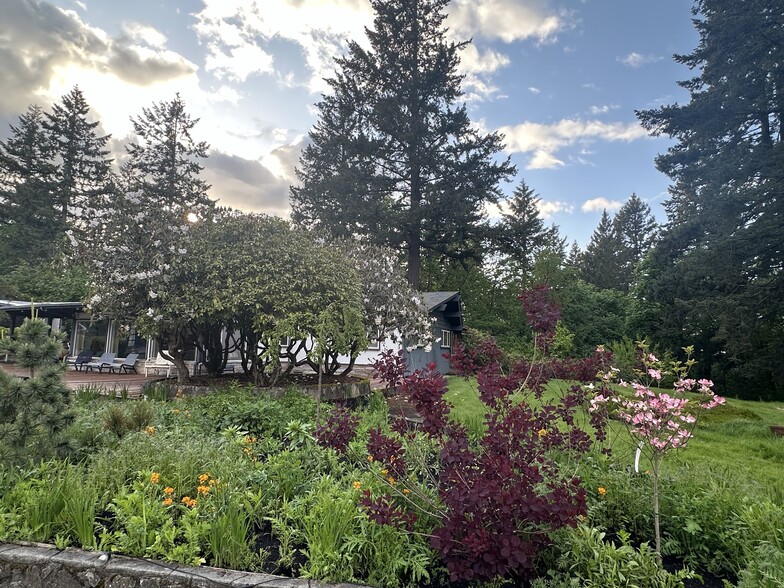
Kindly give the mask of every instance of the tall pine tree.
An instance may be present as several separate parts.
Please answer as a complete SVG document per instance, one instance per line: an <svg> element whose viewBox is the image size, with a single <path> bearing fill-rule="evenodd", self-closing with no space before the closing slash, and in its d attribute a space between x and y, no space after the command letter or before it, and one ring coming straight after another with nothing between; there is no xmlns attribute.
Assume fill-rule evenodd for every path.
<svg viewBox="0 0 784 588"><path fill-rule="evenodd" d="M649 205L641 200L636 194L632 194L615 215L614 222L618 238L620 262L620 289L626 291L631 288L636 266L653 246L656 240L658 227Z"/></svg>
<svg viewBox="0 0 784 588"><path fill-rule="evenodd" d="M6 271L22 263L35 263L52 259L61 242L57 235L62 235L65 229L58 215L55 194L55 168L51 162L52 146L43 127L44 115L40 107L31 105L26 113L20 116L17 126L11 125L11 135L7 141L0 141L0 254L0 270Z"/></svg>
<svg viewBox="0 0 784 588"><path fill-rule="evenodd" d="M465 44L446 41L445 10L449 0L370 0L375 13L374 28L366 30L370 45L367 50L355 41L349 44L347 57L337 59L336 77L327 80L332 90L317 106L320 118L310 134L311 143L303 152L297 172L300 184L291 188L293 219L307 226L321 227L338 236L360 236L404 251L407 258L407 275L410 285L418 289L422 254L461 258L476 257L484 226L483 204L498 200L498 183L515 171L508 159L497 161L503 142L497 133L482 135L471 125L465 105L458 102L461 96L461 76L457 74L459 52Z"/></svg>
<svg viewBox="0 0 784 588"><path fill-rule="evenodd" d="M656 158L656 166L673 180L672 196L667 204L668 228L648 269L649 278L642 294L661 309L662 320L650 323L669 326L656 335L682 346L684 334L699 339L698 358L705 374L714 378L725 393L784 398L784 206L784 36L784 12L776 0L696 0L694 24L701 38L695 51L674 58L698 73L695 77L679 84L690 92L690 102L637 113L643 125L653 134L674 137L676 144Z"/></svg>
<svg viewBox="0 0 784 588"><path fill-rule="evenodd" d="M594 231L587 247L581 258L581 277L587 282L592 284L601 289L622 289L622 265L620 241L615 224L609 215L606 209L604 209L598 225Z"/></svg>
<svg viewBox="0 0 784 588"><path fill-rule="evenodd" d="M106 211L112 189L111 159L106 148L110 135L99 136L96 131L99 123L89 119L90 108L79 88L75 86L69 93L63 96L60 103L54 104L50 113L46 113L42 123L52 144L55 186L55 199L60 211L60 223L75 231L77 236L83 238L91 222Z"/></svg>

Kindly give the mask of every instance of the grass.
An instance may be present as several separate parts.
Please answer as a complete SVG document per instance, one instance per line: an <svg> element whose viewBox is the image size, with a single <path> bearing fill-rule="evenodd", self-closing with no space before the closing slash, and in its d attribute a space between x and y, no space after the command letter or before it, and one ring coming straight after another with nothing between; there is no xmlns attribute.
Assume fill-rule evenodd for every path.
<svg viewBox="0 0 784 588"><path fill-rule="evenodd" d="M724 406L720 406L703 415L686 449L673 454L664 461L665 473L681 469L705 469L717 476L729 475L743 478L748 482L759 487L762 492L784 502L784 488L781 473L784 469L784 437L775 437L768 427L773 424L784 424L784 403L738 400L729 398ZM476 388L476 380L457 377L448 377L449 390L445 398L453 406L450 417L465 423L482 422L485 412L485 405L480 401ZM633 463L634 448L624 426L614 422L611 427L609 441L617 461L629 464ZM564 386L564 382L550 381L545 398L554 397L558 388Z"/></svg>

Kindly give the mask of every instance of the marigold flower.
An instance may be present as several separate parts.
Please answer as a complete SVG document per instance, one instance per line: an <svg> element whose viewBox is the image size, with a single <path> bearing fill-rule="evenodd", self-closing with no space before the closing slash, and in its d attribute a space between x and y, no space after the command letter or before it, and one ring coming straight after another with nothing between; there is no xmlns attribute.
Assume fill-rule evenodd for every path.
<svg viewBox="0 0 784 588"><path fill-rule="evenodd" d="M353 485L353 488L359 490L361 487L361 483L358 481L354 481L352 485Z"/></svg>
<svg viewBox="0 0 784 588"><path fill-rule="evenodd" d="M158 484L160 480L160 474L156 472L153 472L150 477L150 482L153 484Z"/></svg>
<svg viewBox="0 0 784 588"><path fill-rule="evenodd" d="M173 502L172 498L167 498L162 501L164 506L170 506Z"/></svg>
<svg viewBox="0 0 784 588"><path fill-rule="evenodd" d="M604 496L606 493L607 492L605 488L603 487L598 487L598 493L600 496Z"/></svg>
<svg viewBox="0 0 784 588"><path fill-rule="evenodd" d="M165 487L163 491L165 495L170 495L174 493L174 488L172 487Z"/></svg>

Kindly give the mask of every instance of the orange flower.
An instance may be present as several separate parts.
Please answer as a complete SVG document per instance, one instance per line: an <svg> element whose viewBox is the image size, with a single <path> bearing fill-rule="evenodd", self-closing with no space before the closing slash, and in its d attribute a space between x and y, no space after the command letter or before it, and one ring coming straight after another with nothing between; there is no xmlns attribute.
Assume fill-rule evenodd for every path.
<svg viewBox="0 0 784 588"><path fill-rule="evenodd" d="M163 505L166 506L170 506L173 502L172 498L167 498L163 500Z"/></svg>
<svg viewBox="0 0 784 588"><path fill-rule="evenodd" d="M402 490L403 494L407 494L406 495L410 493L410 490L406 488Z"/></svg>
<svg viewBox="0 0 784 588"><path fill-rule="evenodd" d="M184 496L181 501L186 506L190 508L194 508L195 507L197 503L196 499L192 498L188 496Z"/></svg>
<svg viewBox="0 0 784 588"><path fill-rule="evenodd" d="M145 428L145 432L149 435L151 436L155 434L155 428L152 426L148 426Z"/></svg>
<svg viewBox="0 0 784 588"><path fill-rule="evenodd" d="M607 492L605 488L603 487L598 487L598 493L600 496L604 496L606 493Z"/></svg>
<svg viewBox="0 0 784 588"><path fill-rule="evenodd" d="M198 476L199 483L200 482L202 484L206 483L209 479L210 477L208 473L204 473Z"/></svg>
<svg viewBox="0 0 784 588"><path fill-rule="evenodd" d="M174 493L174 488L172 487L165 487L163 491L165 495L170 495Z"/></svg>
<svg viewBox="0 0 784 588"><path fill-rule="evenodd" d="M153 472L150 477L150 482L153 484L158 484L160 480L160 474L156 472Z"/></svg>
<svg viewBox="0 0 784 588"><path fill-rule="evenodd" d="M390 484L391 485L395 485L396 481L394 477L390 476L387 479Z"/></svg>
<svg viewBox="0 0 784 588"><path fill-rule="evenodd" d="M369 455L367 459L367 461L372 463L374 460L373 456L371 455Z"/></svg>
<svg viewBox="0 0 784 588"><path fill-rule="evenodd" d="M353 484L353 488L359 490L361 487L361 483L358 481L354 481Z"/></svg>
<svg viewBox="0 0 784 588"><path fill-rule="evenodd" d="M198 494L202 494L206 496L209 492L211 487L203 485L201 485L197 487L197 492Z"/></svg>

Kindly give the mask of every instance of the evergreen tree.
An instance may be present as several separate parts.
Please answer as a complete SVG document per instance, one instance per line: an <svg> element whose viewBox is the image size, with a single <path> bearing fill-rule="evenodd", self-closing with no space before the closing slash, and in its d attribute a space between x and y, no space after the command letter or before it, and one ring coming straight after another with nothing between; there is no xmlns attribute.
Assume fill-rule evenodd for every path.
<svg viewBox="0 0 784 588"><path fill-rule="evenodd" d="M635 268L645 254L649 251L656 241L658 226L652 214L650 206L633 193L615 215L614 222L620 248L620 280L621 290L628 291L632 284Z"/></svg>
<svg viewBox="0 0 784 588"><path fill-rule="evenodd" d="M57 235L65 230L59 219L55 205L54 167L51 162L51 146L43 127L44 114L38 106L31 106L25 114L21 115L17 126L11 125L11 137L6 141L0 141L0 254L0 270L6 271L22 262L36 263L53 257L59 243Z"/></svg>
<svg viewBox="0 0 784 588"><path fill-rule="evenodd" d="M208 144L202 141L196 142L190 134L199 120L190 118L178 93L173 100L156 103L150 108L143 108L141 116L130 119L138 139L125 147L129 157L121 171L125 191L133 195L131 202L139 200L139 205L150 210L165 208L168 212L173 212L184 221L191 215L202 216L213 207L214 203L206 194L210 186L198 176L203 168L199 160L207 157Z"/></svg>
<svg viewBox="0 0 784 588"><path fill-rule="evenodd" d="M78 87L74 87L70 92L62 97L60 104L53 105L51 113L46 113L42 124L52 144L56 202L60 210L60 224L74 230L77 236L84 237L86 229L96 217L103 216L112 190L109 151L105 148L111 136L97 136L98 121L89 121L90 108Z"/></svg>
<svg viewBox="0 0 784 588"><path fill-rule="evenodd" d="M23 324L15 330L14 338L0 340L0 351L13 353L17 366L29 369L29 378L18 378L0 370L0 459L5 463L50 457L58 442L60 433L73 421L73 414L69 411L70 393L63 379L63 364L57 362L65 339L65 334L55 331L49 332L49 327L43 319L25 319Z"/></svg>
<svg viewBox="0 0 784 588"><path fill-rule="evenodd" d="M643 125L654 135L665 134L675 139L676 144L656 158L656 166L673 180L672 196L667 203L668 227L650 265L649 277L641 294L660 309L660 320L650 323L668 326L656 335L682 346L684 333L697 336L704 345L698 352L699 366L717 382L723 393L783 398L784 392L784 233L782 229L784 214L784 131L784 12L775 0L696 0L694 23L701 39L692 53L674 58L698 73L693 79L679 83L691 93L689 102L637 113Z"/></svg>
<svg viewBox="0 0 784 588"><path fill-rule="evenodd" d="M573 241L568 253L565 264L570 268L579 269L582 265L582 261L583 253L576 240Z"/></svg>
<svg viewBox="0 0 784 588"><path fill-rule="evenodd" d="M586 250L582 257L581 276L587 282L601 289L621 289L622 285L621 278L622 261L621 256L621 244L616 227L606 210L604 208L599 224L593 233Z"/></svg>
<svg viewBox="0 0 784 588"><path fill-rule="evenodd" d="M337 59L336 77L328 80L332 92L317 105L320 118L310 134L311 143L303 152L297 172L300 184L291 188L293 219L307 226L323 227L336 236L359 236L406 251L407 277L414 289L419 287L421 256L426 253L460 259L476 257L484 226L483 204L498 200L498 182L515 171L509 160L495 161L503 146L500 134L481 135L472 127L464 104L459 104L461 76L456 73L463 43L447 42L444 23L447 0L370 0L375 12L374 28L366 31L371 48L367 49L351 41L346 57Z"/></svg>
<svg viewBox="0 0 784 588"><path fill-rule="evenodd" d="M538 207L539 198L523 179L515 190L512 197L508 202L508 211L502 211L502 219L495 228L498 252L501 256L501 264L510 280L522 286L528 283L535 258L538 252L549 246L556 246L559 239L557 227L545 228L544 222L540 215Z"/></svg>

